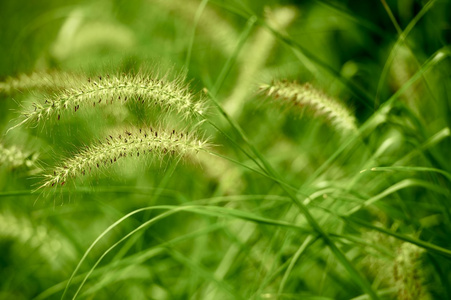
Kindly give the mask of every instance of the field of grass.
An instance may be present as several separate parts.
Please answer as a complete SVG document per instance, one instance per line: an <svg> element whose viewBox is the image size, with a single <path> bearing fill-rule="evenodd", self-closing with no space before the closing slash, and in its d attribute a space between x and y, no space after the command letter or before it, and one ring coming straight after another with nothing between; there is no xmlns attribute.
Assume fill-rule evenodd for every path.
<svg viewBox="0 0 451 300"><path fill-rule="evenodd" d="M16 1L0 1L0 299L404 299L451 299L451 0L358 1L316 0L305 1L209 0L138 0Z"/></svg>

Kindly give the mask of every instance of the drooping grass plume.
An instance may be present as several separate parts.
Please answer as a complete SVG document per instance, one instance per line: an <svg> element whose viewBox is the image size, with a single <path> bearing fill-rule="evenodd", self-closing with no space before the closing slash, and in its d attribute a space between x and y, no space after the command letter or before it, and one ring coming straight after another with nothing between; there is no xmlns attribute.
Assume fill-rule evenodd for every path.
<svg viewBox="0 0 451 300"><path fill-rule="evenodd" d="M211 7L207 5L203 10L197 26L198 30L205 36L211 40L217 47L219 51L223 52L225 56L229 56L233 54L234 48L239 35L231 24L227 20ZM195 0L178 0L174 1L160 0L149 0L150 3L154 3L166 10L176 15L181 20L187 23L187 27L192 28L195 17L201 1Z"/></svg>
<svg viewBox="0 0 451 300"><path fill-rule="evenodd" d="M17 169L23 167L29 169L34 169L38 170L37 163L36 165L39 154L37 153L31 153L25 152L20 149L14 145L8 147L0 143L0 166L5 166L11 169Z"/></svg>
<svg viewBox="0 0 451 300"><path fill-rule="evenodd" d="M396 49L393 62L389 70L389 83L391 88L395 91L400 90L416 72L418 68L417 62L411 53L408 47L403 44ZM421 115L420 111L421 105L421 96L424 87L421 81L417 81L406 89L401 96L401 99L407 103L409 107L415 111L419 115Z"/></svg>
<svg viewBox="0 0 451 300"><path fill-rule="evenodd" d="M34 72L30 74L21 74L16 77L8 77L4 82L0 82L0 94L10 95L19 92L23 92L32 90L53 91L71 87L75 83L83 80L81 75L77 74L58 71L54 70L55 71L41 72Z"/></svg>
<svg viewBox="0 0 451 300"><path fill-rule="evenodd" d="M100 52L103 49L108 49L109 52L124 51L136 46L136 37L134 32L119 22L109 18L94 18L90 17L89 12L85 6L71 9L65 21L61 26L57 35L50 49L50 53L56 61L67 61L87 51L95 49ZM91 3L95 6L97 4Z"/></svg>
<svg viewBox="0 0 451 300"><path fill-rule="evenodd" d="M375 282L382 286L387 287L397 296L396 299L410 300L417 299L432 299L427 285L426 274L431 266L425 265L425 250L415 245L406 242L402 242L394 238L377 232L367 231L362 235L370 244L376 247L367 253L362 261L362 263L368 270L371 275L375 277Z"/></svg>
<svg viewBox="0 0 451 300"><path fill-rule="evenodd" d="M204 174L214 180L218 186L217 190L223 191L224 194L240 194L243 189L241 178L243 170L237 167L230 162L217 156L211 154L206 152L196 154L196 158L199 163Z"/></svg>
<svg viewBox="0 0 451 300"><path fill-rule="evenodd" d="M425 250L409 243L403 243L398 249L398 254L395 260L393 268L393 275L397 290L398 299L406 300L421 299L427 300L432 298L424 284L425 279L423 272L423 268L421 264L422 256Z"/></svg>
<svg viewBox="0 0 451 300"><path fill-rule="evenodd" d="M243 50L243 54L239 58L241 65L239 76L236 80L236 84L230 95L223 104L226 111L233 117L238 118L242 112L245 102L255 87L257 75L262 71L276 44L276 38L266 28L260 27L255 33L253 39L246 46ZM265 21L272 27L282 32L291 24L298 14L296 7L284 6L273 10L267 8L265 11Z"/></svg>
<svg viewBox="0 0 451 300"><path fill-rule="evenodd" d="M315 114L327 117L331 124L340 129L351 131L355 131L357 130L355 117L351 113L345 105L327 96L313 87L310 83L300 84L296 82L282 81L276 81L271 84L262 85L261 90L267 95L277 99L280 99L291 105L310 108Z"/></svg>
<svg viewBox="0 0 451 300"><path fill-rule="evenodd" d="M143 73L139 73L134 75L128 74L112 75L100 76L96 78L88 78L84 81L77 82L70 88L62 89L58 92L46 98L41 102L33 104L34 109L24 113L25 119L13 128L24 124L37 125L42 122L50 120L59 120L64 112L69 111L75 113L80 109L95 109L96 107L114 104L126 104L129 100L142 104L147 108L149 107L158 106L163 109L177 112L182 118L197 117L204 115L204 102L200 100L196 100L193 94L189 90L187 85L183 83L183 78L178 78L170 81L166 75L159 79Z"/></svg>
<svg viewBox="0 0 451 300"><path fill-rule="evenodd" d="M98 170L107 168L122 158L129 157L133 157L137 158L150 156L156 159L161 159L165 156L172 155L176 155L183 156L187 154L193 154L208 148L208 144L206 140L197 138L192 134L185 132L168 131L156 129L151 128L132 128L124 131L119 134L109 135L104 142L99 142L90 146L64 161L52 171L53 173L45 175L45 181L40 188L58 185L64 185L68 180L95 172Z"/></svg>
<svg viewBox="0 0 451 300"><path fill-rule="evenodd" d="M0 213L0 237L3 241L12 240L16 242L21 249L33 253L33 256L39 255L50 266L55 270L61 269L70 261L74 259L76 253L72 244L62 235L57 231L42 224L42 220L38 223L34 223L28 216L28 218L24 215L20 216L6 210Z"/></svg>

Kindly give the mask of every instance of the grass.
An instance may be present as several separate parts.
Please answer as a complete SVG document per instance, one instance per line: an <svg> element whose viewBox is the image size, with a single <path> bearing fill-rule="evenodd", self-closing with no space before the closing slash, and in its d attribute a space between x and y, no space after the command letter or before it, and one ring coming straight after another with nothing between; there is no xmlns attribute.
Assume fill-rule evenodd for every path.
<svg viewBox="0 0 451 300"><path fill-rule="evenodd" d="M0 50L0 126L3 133L0 143L0 279L0 299L426 299L450 299L451 235L450 186L450 94L449 1L408 2L398 3L379 1L373 5L319 1L294 4L272 0L264 5L257 1L172 1L146 0L132 2L75 1L63 4L51 0L37 6L19 1L0 3L0 19L7 30L0 33L4 46Z"/></svg>

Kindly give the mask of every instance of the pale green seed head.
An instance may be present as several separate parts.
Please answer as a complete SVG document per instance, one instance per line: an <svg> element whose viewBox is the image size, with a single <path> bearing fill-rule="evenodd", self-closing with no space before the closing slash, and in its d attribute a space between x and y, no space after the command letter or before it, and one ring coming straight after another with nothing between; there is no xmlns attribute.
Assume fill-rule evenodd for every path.
<svg viewBox="0 0 451 300"><path fill-rule="evenodd" d="M63 185L71 179L86 175L90 173L94 173L101 169L105 169L122 159L128 157L133 157L139 159L151 157L153 159L160 160L167 156L184 156L190 154L195 154L200 151L205 151L208 147L207 141L198 139L192 134L184 132L168 131L150 128L131 128L118 133L111 134L105 138L105 142L99 142L92 145L77 153L71 158L67 159L54 169L52 173L45 175L45 181L40 188L58 185Z"/></svg>
<svg viewBox="0 0 451 300"><path fill-rule="evenodd" d="M280 99L291 105L310 108L312 110L317 114L327 117L331 124L340 129L351 131L355 131L357 130L355 117L354 117L346 106L336 100L329 97L317 90L311 85L309 83L303 84L299 84L296 82L280 81L276 81L271 84L262 85L261 90L267 95L277 99Z"/></svg>

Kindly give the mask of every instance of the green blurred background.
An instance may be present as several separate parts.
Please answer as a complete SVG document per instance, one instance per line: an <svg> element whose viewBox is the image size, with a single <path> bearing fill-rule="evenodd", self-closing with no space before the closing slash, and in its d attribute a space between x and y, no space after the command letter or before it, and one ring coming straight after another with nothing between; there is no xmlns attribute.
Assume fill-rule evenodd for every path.
<svg viewBox="0 0 451 300"><path fill-rule="evenodd" d="M451 1L388 1L198 1L194 0L78 1L0 1L0 82L35 72L77 73L86 76L159 69L160 74L185 74L193 92L201 95L203 87L214 92L222 106L243 127L250 139L300 197L315 195L314 216L325 229L336 234L343 252L384 299L449 299L451 295L450 260L385 234L347 223L334 215L349 211L358 203L381 196L376 206L363 209L355 215L374 225L450 249L450 179L438 173L425 173L410 169L392 173L360 174L361 170L375 166L428 167L451 173L450 152L451 62L448 56L427 70L424 64L439 52L448 55L451 38ZM51 193L32 192L41 181L40 174L88 143L100 138L108 128L143 122L158 124L160 112L144 116L138 108L108 111L98 117L88 114L65 119L60 123L6 131L18 122L21 109L42 98L42 91L0 90L1 145L23 155L22 159L33 163L15 166L5 160L0 166L0 299L60 299L67 281L87 249L100 234L125 214L143 207L163 205L209 204L305 227L308 232L299 232L280 225L270 226L259 220L227 215L211 216L187 212L177 213L136 234L106 255L78 295L81 299L366 299L353 277L347 274L322 242L309 233L304 218L284 196L283 190L273 181L228 160L206 155L179 163L175 159L142 165L131 161L113 168L112 174L79 180L76 186ZM309 82L351 108L362 125L397 91L406 87L384 120L328 164L328 159L350 139L305 110L292 112L263 99L258 87L277 78ZM162 211L148 211L134 215L105 236L85 260L64 297L71 298L83 278L107 248ZM203 129L214 145L214 151L256 168L236 145L207 125ZM208 119L237 141L237 137L212 104ZM304 242L308 245L299 262L291 264ZM423 76L412 84L405 85L418 71ZM269 25L289 40L269 32L264 25ZM252 14L260 21L249 26ZM372 249L369 245L380 245L382 249ZM402 189L395 185L407 180ZM402 31L409 33L404 41Z"/></svg>

